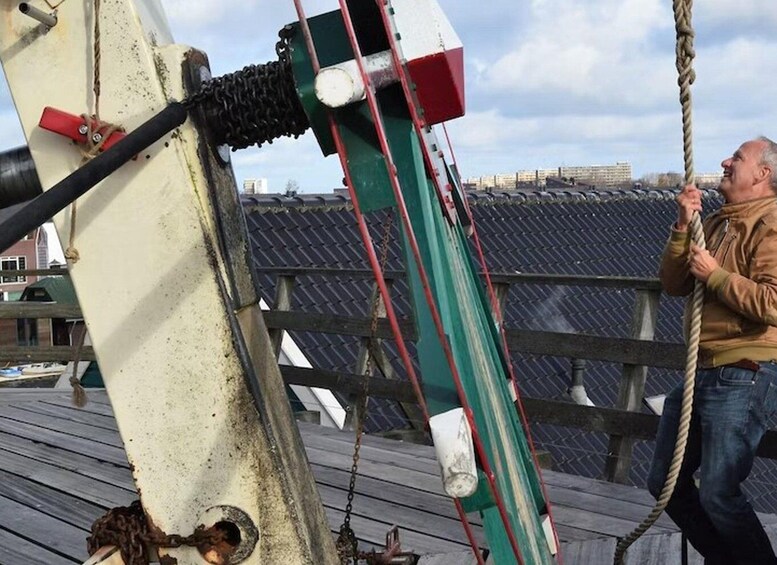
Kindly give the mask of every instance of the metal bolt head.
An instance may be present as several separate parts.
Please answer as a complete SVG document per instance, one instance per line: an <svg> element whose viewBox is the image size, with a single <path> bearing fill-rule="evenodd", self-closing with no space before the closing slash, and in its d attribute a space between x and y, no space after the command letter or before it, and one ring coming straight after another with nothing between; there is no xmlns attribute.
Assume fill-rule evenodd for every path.
<svg viewBox="0 0 777 565"><path fill-rule="evenodd" d="M84 135L86 135L88 131L88 126L85 124L83 124L79 126L78 130L79 134Z"/></svg>
<svg viewBox="0 0 777 565"><path fill-rule="evenodd" d="M99 143L102 139L102 134L98 132L95 132L92 136L92 141L95 143Z"/></svg>

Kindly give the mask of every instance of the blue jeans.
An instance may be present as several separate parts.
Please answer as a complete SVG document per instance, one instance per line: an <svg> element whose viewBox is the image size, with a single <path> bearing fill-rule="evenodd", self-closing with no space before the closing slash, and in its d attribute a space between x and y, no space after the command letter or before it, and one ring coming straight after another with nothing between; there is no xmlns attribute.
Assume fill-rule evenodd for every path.
<svg viewBox="0 0 777 565"><path fill-rule="evenodd" d="M667 513L686 535L689 541L705 559L706 564L777 564L775 554L760 522L740 486L750 473L758 444L767 428L767 421L777 407L777 363L762 363L759 371L730 367L698 370L696 381L693 412L685 456L674 492L666 509ZM681 408L682 382L667 395L658 431L654 456L648 479L648 488L655 498L659 496L672 458ZM698 488L694 480L694 473L699 469Z"/></svg>

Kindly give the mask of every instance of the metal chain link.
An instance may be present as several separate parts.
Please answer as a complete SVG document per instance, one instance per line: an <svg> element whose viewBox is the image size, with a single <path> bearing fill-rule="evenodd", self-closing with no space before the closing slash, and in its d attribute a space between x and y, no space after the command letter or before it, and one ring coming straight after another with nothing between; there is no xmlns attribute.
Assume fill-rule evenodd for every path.
<svg viewBox="0 0 777 565"><path fill-rule="evenodd" d="M119 548L125 565L148 565L150 561L148 546L171 548L186 546L196 547L202 551L228 541L226 531L198 526L191 535L185 536L174 534L166 534L159 529L150 527L140 501L136 500L127 507L114 507L93 523L87 542L88 554L92 555L102 547L113 545Z"/></svg>
<svg viewBox="0 0 777 565"><path fill-rule="evenodd" d="M234 150L245 148L255 144L260 146L282 136L298 137L309 128L309 123L297 93L291 66L291 49L289 43L294 34L294 28L286 25L279 33L279 41L275 44L279 61L258 65L248 65L239 71L215 78L203 84L202 89L182 102L188 110L200 105L204 110L218 143L226 143Z"/></svg>
<svg viewBox="0 0 777 565"><path fill-rule="evenodd" d="M359 556L357 539L350 525L358 468L363 427L369 399L369 390L370 364L374 362L377 364L377 357L374 351L374 344L379 318L380 294L376 293L372 307L369 343L367 351L367 359L364 374L363 388L358 407L356 433L344 521L340 528L336 546L341 563L345 565L351 562L356 563ZM390 241L390 234L393 221L393 215L390 208L384 220L380 262L381 271L385 271L388 255L388 249Z"/></svg>

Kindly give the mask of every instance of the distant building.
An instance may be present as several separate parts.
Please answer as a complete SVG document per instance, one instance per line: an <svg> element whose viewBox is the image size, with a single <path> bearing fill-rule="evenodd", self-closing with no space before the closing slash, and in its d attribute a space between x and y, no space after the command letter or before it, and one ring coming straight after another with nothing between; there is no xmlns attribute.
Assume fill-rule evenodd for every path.
<svg viewBox="0 0 777 565"><path fill-rule="evenodd" d="M253 178L251 179L247 179L243 181L243 192L246 194L268 194L268 178Z"/></svg>
<svg viewBox="0 0 777 565"><path fill-rule="evenodd" d="M477 190L508 190L530 185L537 187L545 187L547 178L568 179L572 184L602 187L629 186L633 175L630 162L617 162L612 165L561 166L556 168L551 168L528 170L520 170L513 173L490 175L465 179L464 184Z"/></svg>
<svg viewBox="0 0 777 565"><path fill-rule="evenodd" d="M46 231L42 228L37 228L29 233L21 240L4 251L0 252L0 270L6 271L11 270L31 270L48 268L48 243ZM18 300L27 286L37 281L39 277L26 275L8 275L0 275L0 301Z"/></svg>
<svg viewBox="0 0 777 565"><path fill-rule="evenodd" d="M712 188L716 188L720 183L722 176L722 172L718 172L714 173L701 173L695 175L696 183L697 187Z"/></svg>

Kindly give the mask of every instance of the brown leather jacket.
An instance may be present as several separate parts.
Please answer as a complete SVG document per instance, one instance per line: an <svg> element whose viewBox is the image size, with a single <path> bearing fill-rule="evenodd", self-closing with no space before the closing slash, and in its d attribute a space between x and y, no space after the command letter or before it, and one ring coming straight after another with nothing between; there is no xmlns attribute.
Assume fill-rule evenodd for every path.
<svg viewBox="0 0 777 565"><path fill-rule="evenodd" d="M777 360L777 198L770 197L737 204L725 204L704 221L704 229L708 248L720 265L707 280L702 317L699 353L699 366L713 367L748 359L754 361ZM687 257L690 244L690 233L673 230L663 253L659 275L666 293L673 296L685 296L692 292L694 280L688 269Z"/></svg>

